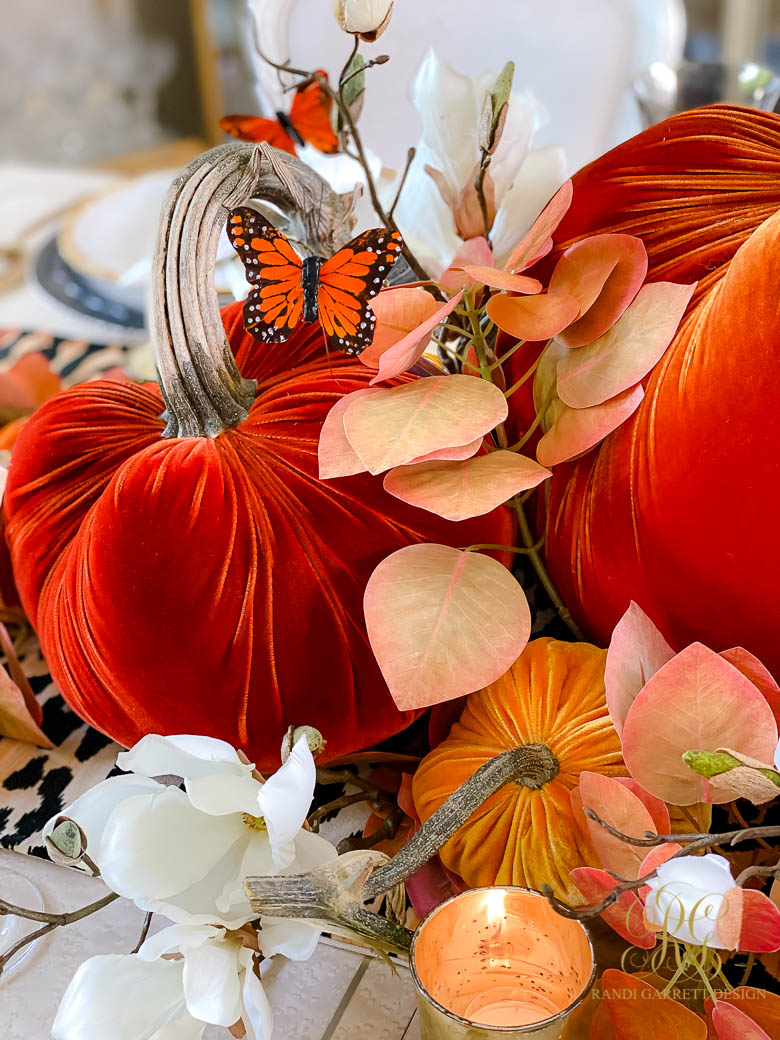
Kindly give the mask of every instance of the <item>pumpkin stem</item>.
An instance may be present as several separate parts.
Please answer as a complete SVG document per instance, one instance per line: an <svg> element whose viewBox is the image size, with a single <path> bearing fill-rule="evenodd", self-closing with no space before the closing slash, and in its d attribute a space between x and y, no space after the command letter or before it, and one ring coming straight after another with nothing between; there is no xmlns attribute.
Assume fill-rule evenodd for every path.
<svg viewBox="0 0 780 1040"><path fill-rule="evenodd" d="M228 144L209 150L191 162L172 184L163 206L153 266L152 297L152 335L162 394L166 405L164 437L213 437L245 420L257 393L256 381L243 379L236 365L222 325L214 280L215 256L229 210L251 198L261 199L291 217L305 204L316 216L306 213L308 227L318 245L349 233L349 203L332 191L325 181L294 157L246 144Z"/></svg>
<svg viewBox="0 0 780 1040"><path fill-rule="evenodd" d="M364 887L365 900L370 900L409 878L444 845L484 802L510 781L537 790L556 777L560 769L557 759L546 744L528 744L503 752L484 764L462 784L416 832L410 840L385 866L381 867L369 877Z"/></svg>
<svg viewBox="0 0 780 1040"><path fill-rule="evenodd" d="M307 874L287 877L274 876L245 878L244 887L254 912L273 916L310 918L323 922L323 927L342 929L365 940L372 938L382 948L403 952L408 949L411 933L368 911L363 904L388 892L408 879L443 846L482 804L508 782L516 782L537 790L557 776L560 767L556 757L545 744L528 744L503 752L482 766L452 794L420 828L406 845L390 860L378 853L349 852Z"/></svg>

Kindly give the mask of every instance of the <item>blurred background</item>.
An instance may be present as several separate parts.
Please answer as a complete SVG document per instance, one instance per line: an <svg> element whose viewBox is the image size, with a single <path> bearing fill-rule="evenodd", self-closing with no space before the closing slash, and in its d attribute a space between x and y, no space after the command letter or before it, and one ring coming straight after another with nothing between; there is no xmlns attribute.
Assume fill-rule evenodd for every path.
<svg viewBox="0 0 780 1040"><path fill-rule="evenodd" d="M218 124L230 112L269 116L290 106L278 73L259 58L258 48L274 59L339 73L350 45L334 20L331 0L65 0L0 0L0 364L11 362L36 345L73 381L127 362L127 348L145 344L144 294L161 198L173 174L201 150L228 139ZM388 178L403 164L407 148L418 139L421 124L411 102L411 85L421 60L430 46L459 71L471 75L499 69L508 59L516 62L515 89L532 91L548 112L535 143L564 146L569 172L673 111L724 99L773 110L780 99L780 0L479 0L396 0L392 21L380 41L363 52L390 53L392 60L371 70L361 122L364 138ZM218 287L228 295L243 292L228 249L218 269ZM61 341L88 344L87 363L82 360L62 362ZM151 354L137 353L137 370L152 375Z"/></svg>

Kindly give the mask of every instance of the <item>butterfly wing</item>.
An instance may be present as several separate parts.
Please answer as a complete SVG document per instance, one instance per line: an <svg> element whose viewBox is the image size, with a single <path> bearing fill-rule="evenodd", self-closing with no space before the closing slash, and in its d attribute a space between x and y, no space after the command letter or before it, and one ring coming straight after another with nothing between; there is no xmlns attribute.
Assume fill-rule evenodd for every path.
<svg viewBox="0 0 780 1040"><path fill-rule="evenodd" d="M296 155L295 143L279 121L250 115L232 115L220 118L220 127L233 136L241 140L258 143L264 141L277 148Z"/></svg>
<svg viewBox="0 0 780 1040"><path fill-rule="evenodd" d="M256 339L265 343L286 341L298 324L303 310L302 262L284 234L273 226L258 212L248 207L239 207L229 213L227 228L229 240L244 265L246 276L252 287L243 307L244 327Z"/></svg>
<svg viewBox="0 0 780 1040"><path fill-rule="evenodd" d="M331 99L319 82L314 81L302 87L295 93L289 114L289 118L295 130L304 141L324 153L336 153L339 149L339 143L331 122ZM322 70L317 70L323 75Z"/></svg>
<svg viewBox="0 0 780 1040"><path fill-rule="evenodd" d="M377 295L401 251L402 241L400 234L382 228L367 231L358 236L322 265L319 272L318 304L319 320L333 348L351 354L359 354L372 342L376 318L369 304L371 299Z"/></svg>

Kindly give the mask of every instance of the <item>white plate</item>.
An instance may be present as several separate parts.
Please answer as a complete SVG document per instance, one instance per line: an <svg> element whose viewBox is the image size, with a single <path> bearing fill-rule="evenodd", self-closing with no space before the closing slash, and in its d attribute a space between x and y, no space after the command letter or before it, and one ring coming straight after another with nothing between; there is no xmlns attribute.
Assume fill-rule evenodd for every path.
<svg viewBox="0 0 780 1040"><path fill-rule="evenodd" d="M147 284L159 225L161 208L170 184L179 171L171 169L149 173L106 189L75 208L66 219L58 237L58 250L70 267L87 280L98 294L132 308L143 309ZM217 273L218 291L223 292L227 288L222 274L222 262L235 257L224 233L218 251L219 267Z"/></svg>

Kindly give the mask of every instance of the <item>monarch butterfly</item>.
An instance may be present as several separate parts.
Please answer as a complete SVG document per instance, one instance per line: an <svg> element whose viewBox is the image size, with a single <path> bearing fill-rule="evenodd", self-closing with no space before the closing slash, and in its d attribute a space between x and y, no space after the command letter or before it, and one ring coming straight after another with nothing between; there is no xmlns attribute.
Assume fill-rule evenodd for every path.
<svg viewBox="0 0 780 1040"><path fill-rule="evenodd" d="M365 231L328 259L316 256L301 259L283 233L269 223L263 215L248 207L240 207L230 212L227 225L228 238L244 264L247 279L253 286L243 306L244 327L257 341L279 344L289 338L301 319L306 322L319 321L332 347L348 354L358 354L372 342L376 318L368 303L380 290L402 247L401 234L382 228Z"/></svg>
<svg viewBox="0 0 780 1040"><path fill-rule="evenodd" d="M338 151L339 143L331 124L331 99L320 83L315 80L296 88L289 114L278 111L275 120L249 115L234 115L223 117L220 121L221 128L241 140L255 142L265 141L275 147L296 155L296 145L310 144L321 152L334 153ZM317 70L318 75L328 78L323 70Z"/></svg>

